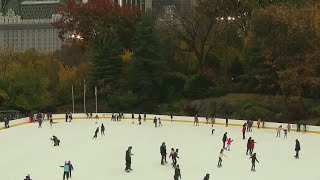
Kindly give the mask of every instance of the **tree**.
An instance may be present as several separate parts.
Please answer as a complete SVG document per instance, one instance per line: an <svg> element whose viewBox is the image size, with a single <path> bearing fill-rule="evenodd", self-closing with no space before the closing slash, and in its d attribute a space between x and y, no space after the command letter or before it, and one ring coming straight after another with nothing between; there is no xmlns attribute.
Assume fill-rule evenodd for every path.
<svg viewBox="0 0 320 180"><path fill-rule="evenodd" d="M46 107L49 103L48 82L48 78L46 70L46 61L43 61L43 56L39 54L34 51L28 51L23 53L20 60L12 69L13 73L7 80L11 83L7 83L5 88L10 99L6 104L8 106L15 107L22 110L40 110Z"/></svg>
<svg viewBox="0 0 320 180"><path fill-rule="evenodd" d="M96 85L99 85L100 89L104 92L105 96L113 90L117 88L118 80L120 76L122 65L121 52L122 54L122 45L116 37L111 37L113 38L106 39L104 43L100 47L96 47L96 51L92 62L93 64L91 73L92 79L91 81Z"/></svg>
<svg viewBox="0 0 320 180"><path fill-rule="evenodd" d="M260 46L265 59L265 63L270 65L276 72L278 77L277 82L286 101L286 103L289 97L298 97L300 104L302 101L302 96L306 91L303 89L318 88L320 84L318 73L316 69L319 63L318 58L320 37L319 34L319 18L320 12L319 3L311 3L304 6L293 6L287 5L269 6L254 13L252 23L251 39L256 40Z"/></svg>
<svg viewBox="0 0 320 180"><path fill-rule="evenodd" d="M59 12L61 16L60 20L54 24L59 30L60 37L64 39L67 34L68 36L71 31L82 36L84 41L89 41L94 39L98 40L107 35L111 33L117 32L124 39L131 39L131 37L127 38L127 36L132 36L132 32L134 25L139 19L141 13L138 9L123 5L124 6L120 6L112 0L94 0L83 3L78 0L69 0L66 5L59 6Z"/></svg>
<svg viewBox="0 0 320 180"><path fill-rule="evenodd" d="M159 40L156 38L154 33L155 19L152 15L147 14L142 17L141 23L137 25L135 37L133 43L133 48L134 58L131 65L130 69L130 73L129 86L133 88L133 93L138 95L138 96L142 101L147 100L159 100L160 90L160 86L159 86L164 68L164 62L162 58L159 53L160 52L159 45Z"/></svg>
<svg viewBox="0 0 320 180"><path fill-rule="evenodd" d="M242 24L246 18L243 14L250 12L250 6L244 1L232 0L223 1L217 0L198 0L195 7L187 14L180 14L178 13L172 18L165 20L167 29L166 30L169 34L173 34L174 37L178 38L179 42L184 44L184 46L176 46L180 51L193 53L196 58L198 65L198 73L203 74L205 62L207 58L208 53L214 49L217 45L216 43L222 34L227 29L230 24L228 21L235 20L237 19L236 23Z"/></svg>

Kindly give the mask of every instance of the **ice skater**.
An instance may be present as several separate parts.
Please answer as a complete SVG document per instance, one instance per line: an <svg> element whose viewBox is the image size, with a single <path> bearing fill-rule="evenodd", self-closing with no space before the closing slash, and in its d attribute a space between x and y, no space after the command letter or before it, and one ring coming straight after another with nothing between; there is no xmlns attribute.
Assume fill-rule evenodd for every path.
<svg viewBox="0 0 320 180"><path fill-rule="evenodd" d="M173 114L171 112L170 116L171 118L171 122L173 122Z"/></svg>
<svg viewBox="0 0 320 180"><path fill-rule="evenodd" d="M72 176L72 171L74 171L74 168L70 160L68 161L69 169L69 178L73 177Z"/></svg>
<svg viewBox="0 0 320 180"><path fill-rule="evenodd" d="M52 115L51 115L49 123L50 123L50 128L52 128L53 122Z"/></svg>
<svg viewBox="0 0 320 180"><path fill-rule="evenodd" d="M93 137L93 139L96 139L99 132L99 128L98 126Z"/></svg>
<svg viewBox="0 0 320 180"><path fill-rule="evenodd" d="M300 143L298 139L296 139L295 147L296 155L294 157L297 159L299 159L299 151L301 150L300 145Z"/></svg>
<svg viewBox="0 0 320 180"><path fill-rule="evenodd" d="M207 173L204 178L203 180L209 180L210 176L211 175Z"/></svg>
<svg viewBox="0 0 320 180"><path fill-rule="evenodd" d="M54 144L54 146L59 146L60 145L60 141L57 137L53 135L51 139L50 137L51 142L52 140Z"/></svg>
<svg viewBox="0 0 320 180"><path fill-rule="evenodd" d="M5 128L9 128L9 119L5 117L4 120L5 124Z"/></svg>
<svg viewBox="0 0 320 180"><path fill-rule="evenodd" d="M258 162L259 163L258 159L256 157L256 153L255 153L248 159L251 159L252 164L251 171L254 171L255 173L255 162Z"/></svg>
<svg viewBox="0 0 320 180"><path fill-rule="evenodd" d="M284 131L284 138L287 138L288 130L286 129L282 130Z"/></svg>
<svg viewBox="0 0 320 180"><path fill-rule="evenodd" d="M178 180L180 178L181 180L181 174L179 164L177 164L177 166L175 168L174 180Z"/></svg>
<svg viewBox="0 0 320 180"><path fill-rule="evenodd" d="M42 122L43 122L42 118L40 114L37 115L39 115L38 118L38 125L39 123L38 128L42 128Z"/></svg>
<svg viewBox="0 0 320 180"><path fill-rule="evenodd" d="M251 157L254 150L256 141L255 143L254 139L252 139L250 145L250 156L251 154Z"/></svg>
<svg viewBox="0 0 320 180"><path fill-rule="evenodd" d="M260 129L261 119L259 118L257 122L258 129Z"/></svg>
<svg viewBox="0 0 320 180"><path fill-rule="evenodd" d="M173 168L175 168L177 164L177 158L179 158L178 154L178 150L177 148L175 152L173 148L171 149L171 153L169 157L169 158L172 157L173 164L172 162Z"/></svg>
<svg viewBox="0 0 320 180"><path fill-rule="evenodd" d="M227 140L227 132L225 132L222 139L223 143L223 149L225 149L225 144Z"/></svg>
<svg viewBox="0 0 320 180"><path fill-rule="evenodd" d="M276 129L277 133L277 136L275 137L280 137L282 128L282 125L281 125Z"/></svg>
<svg viewBox="0 0 320 180"><path fill-rule="evenodd" d="M24 180L32 180L30 176L30 174L28 174L25 178Z"/></svg>
<svg viewBox="0 0 320 180"><path fill-rule="evenodd" d="M175 152L174 148L171 148L171 151L169 157L170 159L171 157L172 161L171 165L173 166L174 162L175 164L173 157Z"/></svg>
<svg viewBox="0 0 320 180"><path fill-rule="evenodd" d="M227 146L226 148L229 152L230 150L231 143L234 141L230 138L229 137L227 141Z"/></svg>
<svg viewBox="0 0 320 180"><path fill-rule="evenodd" d="M144 113L144 122L146 122L146 113Z"/></svg>
<svg viewBox="0 0 320 180"><path fill-rule="evenodd" d="M295 131L300 132L301 124L299 120L297 123L297 130Z"/></svg>
<svg viewBox="0 0 320 180"><path fill-rule="evenodd" d="M251 143L252 138L250 136L247 142L247 146L246 155L248 155L248 151L250 151Z"/></svg>
<svg viewBox="0 0 320 180"><path fill-rule="evenodd" d="M243 139L245 139L246 129L246 124L244 124L242 130Z"/></svg>
<svg viewBox="0 0 320 180"><path fill-rule="evenodd" d="M158 118L158 124L159 122L158 127L162 126L160 127L164 127L163 126L161 122L161 120L162 119Z"/></svg>
<svg viewBox="0 0 320 180"><path fill-rule="evenodd" d="M227 128L228 126L228 118L226 118L226 124L225 122Z"/></svg>
<svg viewBox="0 0 320 180"><path fill-rule="evenodd" d="M69 178L69 174L70 168L67 162L68 161L65 161L65 165L63 166L59 166L64 168L63 179L63 180L67 179L68 180Z"/></svg>
<svg viewBox="0 0 320 180"><path fill-rule="evenodd" d="M132 171L131 166L131 156L135 154L133 154L131 153L132 147L131 146L127 149L125 157L126 165L125 171L128 172Z"/></svg>
<svg viewBox="0 0 320 180"><path fill-rule="evenodd" d="M138 119L139 125L141 125L141 116L139 112Z"/></svg>
<svg viewBox="0 0 320 180"><path fill-rule="evenodd" d="M69 122L71 122L73 118L71 111L69 114Z"/></svg>
<svg viewBox="0 0 320 180"><path fill-rule="evenodd" d="M134 124L134 114L132 112L132 124Z"/></svg>
<svg viewBox="0 0 320 180"><path fill-rule="evenodd" d="M65 116L65 122L68 122L68 113L66 113Z"/></svg>
<svg viewBox="0 0 320 180"><path fill-rule="evenodd" d="M211 126L211 135L213 135L215 130L212 124Z"/></svg>
<svg viewBox="0 0 320 180"><path fill-rule="evenodd" d="M96 125L98 120L99 120L99 116L97 115L93 118L96 120L95 123Z"/></svg>
<svg viewBox="0 0 320 180"><path fill-rule="evenodd" d="M287 128L287 129L290 134L291 128L291 127L290 123L288 123Z"/></svg>
<svg viewBox="0 0 320 180"><path fill-rule="evenodd" d="M219 155L219 157L218 166L216 167L221 168L222 166L222 157L226 157L228 156L224 155L223 151L224 153L224 149L221 149Z"/></svg>
<svg viewBox="0 0 320 180"><path fill-rule="evenodd" d="M154 122L156 128L157 126L157 119L158 118L154 117Z"/></svg>
<svg viewBox="0 0 320 180"><path fill-rule="evenodd" d="M198 116L197 114L194 118L194 124L195 126L199 126L199 121Z"/></svg>
<svg viewBox="0 0 320 180"><path fill-rule="evenodd" d="M167 155L166 146L165 142L164 141L160 147L161 160L161 164L164 165L164 163L167 163L166 156Z"/></svg>
<svg viewBox="0 0 320 180"><path fill-rule="evenodd" d="M101 129L101 135L103 135L104 137L105 133L105 127L103 123L102 122Z"/></svg>

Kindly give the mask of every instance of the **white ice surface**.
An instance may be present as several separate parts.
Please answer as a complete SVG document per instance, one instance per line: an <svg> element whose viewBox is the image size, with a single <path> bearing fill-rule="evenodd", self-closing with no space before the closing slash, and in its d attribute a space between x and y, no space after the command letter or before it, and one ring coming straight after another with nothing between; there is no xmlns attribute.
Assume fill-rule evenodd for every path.
<svg viewBox="0 0 320 180"><path fill-rule="evenodd" d="M47 122L43 124L43 128L37 128L37 124L28 124L0 131L0 180L22 180L29 173L33 180L62 180L63 168L58 167L68 160L72 160L75 169L71 180L173 180L174 169L170 166L171 159L167 165L161 165L159 149L162 142L166 142L168 154L171 147L179 148L179 156L178 163L181 169L182 180L202 180L206 173L210 173L211 179L218 180L310 180L320 180L319 166L320 158L320 135L312 135L292 132L288 134L288 139L276 138L275 130L262 130L255 129L246 135L253 137L257 142L255 151L260 162L256 164L256 172L250 172L251 162L245 153L247 140L242 140L241 127L230 127L216 126L216 132L212 136L210 131L211 125L201 125L197 128L190 123L177 123L163 122L164 127L155 128L150 121L141 125L131 124L128 119L121 122L112 122L108 120L101 120L96 124L91 120L76 120L70 123L58 121L51 130ZM224 132L228 132L228 136L235 139L231 147L231 151L226 152L227 157L223 158L223 168L217 168L218 155L222 145L222 136ZM133 147L132 166L133 170L130 174L125 172L125 152L129 145ZM97 126L103 122L106 128L106 137L98 136L98 140L91 140ZM301 145L300 160L294 159L294 147L296 137L300 140ZM54 147L48 138L55 134L61 141L61 147Z"/></svg>

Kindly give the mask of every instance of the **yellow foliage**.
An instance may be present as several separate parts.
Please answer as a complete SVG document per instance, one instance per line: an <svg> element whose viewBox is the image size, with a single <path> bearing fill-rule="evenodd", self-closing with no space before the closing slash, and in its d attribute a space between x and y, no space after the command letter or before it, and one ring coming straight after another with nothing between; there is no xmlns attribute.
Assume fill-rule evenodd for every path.
<svg viewBox="0 0 320 180"><path fill-rule="evenodd" d="M121 57L123 62L125 63L129 63L133 58L134 57L134 53L133 52L129 50L125 50L123 54L119 56Z"/></svg>

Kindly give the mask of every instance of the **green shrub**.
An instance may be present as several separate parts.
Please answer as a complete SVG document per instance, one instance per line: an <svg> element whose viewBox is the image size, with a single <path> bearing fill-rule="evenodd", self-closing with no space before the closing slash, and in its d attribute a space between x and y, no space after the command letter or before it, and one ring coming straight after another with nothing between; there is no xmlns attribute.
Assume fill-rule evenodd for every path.
<svg viewBox="0 0 320 180"><path fill-rule="evenodd" d="M312 115L317 116L315 117L320 117L320 106L315 106L317 107L313 107L311 110Z"/></svg>
<svg viewBox="0 0 320 180"><path fill-rule="evenodd" d="M116 111L123 111L135 109L138 104L139 103L138 98L135 94L132 93L132 91L129 91L125 92L117 92L108 97L108 104L110 108L111 106L111 110Z"/></svg>
<svg viewBox="0 0 320 180"><path fill-rule="evenodd" d="M270 118L273 114L272 112L267 109L260 106L251 106L244 110L244 118L247 119L255 120L259 118L266 119L266 118Z"/></svg>
<svg viewBox="0 0 320 180"><path fill-rule="evenodd" d="M186 97L193 98L202 98L207 97L207 93L206 95L207 89L211 86L211 82L205 76L201 75L194 75L196 76L191 76L186 82L184 88L184 94Z"/></svg>

